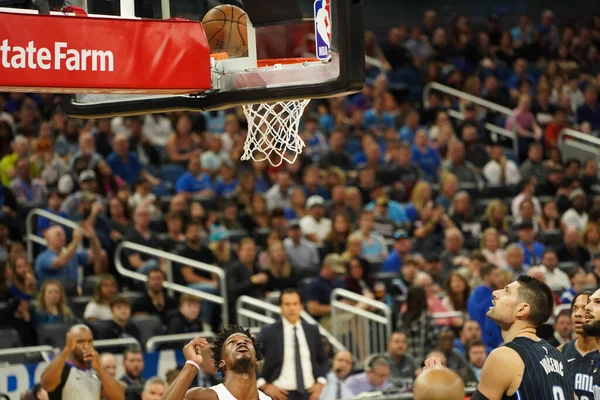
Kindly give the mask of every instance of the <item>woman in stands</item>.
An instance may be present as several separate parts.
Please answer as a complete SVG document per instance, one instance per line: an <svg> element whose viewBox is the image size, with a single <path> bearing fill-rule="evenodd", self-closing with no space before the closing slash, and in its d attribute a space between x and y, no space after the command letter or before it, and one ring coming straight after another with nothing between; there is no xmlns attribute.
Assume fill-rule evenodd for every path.
<svg viewBox="0 0 600 400"><path fill-rule="evenodd" d="M37 287L37 283L31 266L25 256L18 256L10 264L11 268L10 287L11 296L16 299L21 300L31 300L36 295Z"/></svg>
<svg viewBox="0 0 600 400"><path fill-rule="evenodd" d="M342 254L346 251L347 245L347 240L348 236L352 230L352 226L350 218L346 213L338 213L333 217L332 230L324 242L324 249L323 254L329 254L331 253Z"/></svg>
<svg viewBox="0 0 600 400"><path fill-rule="evenodd" d="M132 221L129 212L129 207L122 201L115 197L109 200L107 213L108 221L108 225L110 229L110 238L114 244L118 243L121 239L132 227Z"/></svg>
<svg viewBox="0 0 600 400"><path fill-rule="evenodd" d="M507 215L508 213L507 208L500 199L493 199L488 205L484 214L484 219L482 222L482 229L493 228L497 230L500 236L501 243L504 244L508 242L509 234L509 225Z"/></svg>
<svg viewBox="0 0 600 400"><path fill-rule="evenodd" d="M553 200L548 200L543 206L542 213L537 216L536 220L541 232L554 231L559 230L564 230L565 227L560 218L559 211L558 213L557 203Z"/></svg>
<svg viewBox="0 0 600 400"><path fill-rule="evenodd" d="M255 193L252 198L251 204L246 210L246 216L242 218L242 225L249 233L253 233L256 229L267 228L269 227L269 214L265 197L259 193Z"/></svg>
<svg viewBox="0 0 600 400"><path fill-rule="evenodd" d="M275 241L270 244L268 248L268 268L266 272L269 278L265 288L266 292L282 291L289 288L296 288L298 279L295 275L294 271L289 263L285 249L281 241Z"/></svg>
<svg viewBox="0 0 600 400"><path fill-rule="evenodd" d="M470 318L467 310L467 301L471 292L471 290L468 281L464 276L457 272L451 272L444 289L444 296L442 299L442 305L446 307L450 311L458 311L463 313L463 321L466 321Z"/></svg>
<svg viewBox="0 0 600 400"><path fill-rule="evenodd" d="M588 223L584 229L581 236L581 245L587 249L592 257L593 257L597 254L600 254L600 227L596 224L592 223Z"/></svg>
<svg viewBox="0 0 600 400"><path fill-rule="evenodd" d="M498 267L502 267L507 264L506 255L505 250L501 247L500 236L498 232L495 228L488 228L482 233L481 246L481 252L484 256L487 262L494 264Z"/></svg>
<svg viewBox="0 0 600 400"><path fill-rule="evenodd" d="M110 306L110 303L118 291L118 286L114 276L106 274L100 277L95 288L93 298L87 305L84 312L84 319L89 320L112 320L112 314Z"/></svg>
<svg viewBox="0 0 600 400"><path fill-rule="evenodd" d="M73 321L73 314L67 304L65 292L63 287L59 281L50 279L43 283L38 294L36 307L33 318L34 327L38 327L42 325L58 323L64 323Z"/></svg>
<svg viewBox="0 0 600 400"><path fill-rule="evenodd" d="M238 206L239 211L243 211L251 205L253 195L256 191L256 181L254 175L247 173L240 176L236 190L235 197L236 202Z"/></svg>
<svg viewBox="0 0 600 400"><path fill-rule="evenodd" d="M175 131L168 138L165 144L169 162L174 163L179 163L186 167L187 167L187 162L191 159L200 157L202 148L200 138L196 133L192 131L192 122L190 117L187 113L183 113L177 118Z"/></svg>
<svg viewBox="0 0 600 400"><path fill-rule="evenodd" d="M406 208L406 212L407 216L412 223L419 219L422 211L425 207L428 201L432 200L432 191L431 187L429 183L425 181L419 181L415 186L411 194L410 203Z"/></svg>

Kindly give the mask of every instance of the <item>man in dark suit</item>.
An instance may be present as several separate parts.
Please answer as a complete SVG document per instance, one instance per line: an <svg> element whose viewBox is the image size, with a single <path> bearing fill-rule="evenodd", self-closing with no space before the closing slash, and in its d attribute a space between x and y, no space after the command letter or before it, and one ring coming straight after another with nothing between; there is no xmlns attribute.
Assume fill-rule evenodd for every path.
<svg viewBox="0 0 600 400"><path fill-rule="evenodd" d="M326 381L326 376L329 370L328 361L321 339L318 327L301 320L300 315L303 308L302 298L300 292L294 289L289 289L282 292L280 299L281 314L282 318L272 325L264 325L257 339L264 346L264 365L259 379L257 383L258 388L275 400L318 400Z"/></svg>

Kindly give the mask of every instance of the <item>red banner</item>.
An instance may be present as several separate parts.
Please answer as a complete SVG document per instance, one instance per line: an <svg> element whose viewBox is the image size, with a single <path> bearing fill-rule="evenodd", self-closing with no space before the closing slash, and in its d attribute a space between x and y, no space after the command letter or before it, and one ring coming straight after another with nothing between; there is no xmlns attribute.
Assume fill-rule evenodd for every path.
<svg viewBox="0 0 600 400"><path fill-rule="evenodd" d="M8 13L0 13L0 91L36 91L78 93L153 93L175 94L192 93L211 89L210 54L206 37L201 22L174 20L148 20Z"/></svg>

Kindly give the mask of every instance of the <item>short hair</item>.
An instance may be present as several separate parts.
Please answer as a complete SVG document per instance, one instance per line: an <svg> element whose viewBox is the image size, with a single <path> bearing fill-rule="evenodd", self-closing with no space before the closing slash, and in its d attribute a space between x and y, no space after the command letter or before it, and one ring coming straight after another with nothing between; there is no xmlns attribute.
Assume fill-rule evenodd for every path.
<svg viewBox="0 0 600 400"><path fill-rule="evenodd" d="M131 346L127 347L123 353L123 359L126 360L128 355L131 354L142 354L142 350L139 346L135 345L136 346Z"/></svg>
<svg viewBox="0 0 600 400"><path fill-rule="evenodd" d="M418 265L418 263L416 259L410 256L406 256L408 257L404 258L403 263L404 265L409 264L414 265Z"/></svg>
<svg viewBox="0 0 600 400"><path fill-rule="evenodd" d="M153 267L146 271L147 278L148 277L153 273L160 273L165 279L166 277L166 275L164 271L159 268L161 267L155 266L157 267Z"/></svg>
<svg viewBox="0 0 600 400"><path fill-rule="evenodd" d="M548 320L552 314L554 306L554 298L551 289L544 283L539 280L527 275L522 275L516 281L521 285L518 289L518 297L530 305L530 312L528 320L536 326L540 326Z"/></svg>
<svg viewBox="0 0 600 400"><path fill-rule="evenodd" d="M279 305L281 305L282 304L283 296L287 294L292 294L294 293L298 295L301 304L304 304L302 293L301 291L295 288L288 288L284 290L282 290L280 295L279 298Z"/></svg>
<svg viewBox="0 0 600 400"><path fill-rule="evenodd" d="M365 370L372 370L378 367L383 366L389 367L389 362L388 358L384 355L378 354L371 356L365 360L367 365Z"/></svg>
<svg viewBox="0 0 600 400"><path fill-rule="evenodd" d="M235 324L230 326L227 328L223 327L214 339L211 349L213 353L213 357L217 371L223 373L223 369L219 365L222 358L222 348L228 338L234 334L242 334L249 337L255 349L256 357L257 361L263 361L263 356L261 346L256 341L255 337L253 337L249 329L244 329L241 325Z"/></svg>
<svg viewBox="0 0 600 400"><path fill-rule="evenodd" d="M191 294L185 293L181 295L179 301L179 305L181 305L187 302L192 302L197 303L199 304L201 300L200 299L200 298Z"/></svg>
<svg viewBox="0 0 600 400"><path fill-rule="evenodd" d="M487 348L485 344L480 340L475 339L470 341L469 341L466 346L467 356L468 354L468 353L473 347L482 346L486 348Z"/></svg>
<svg viewBox="0 0 600 400"><path fill-rule="evenodd" d="M555 319L555 323L559 321L558 320L562 317L565 317L569 319L570 322L570 320L571 314L569 310L562 310L556 315Z"/></svg>
<svg viewBox="0 0 600 400"><path fill-rule="evenodd" d="M498 268L496 265L489 263L488 263L481 267L480 274L481 277L487 276L491 274Z"/></svg>
<svg viewBox="0 0 600 400"><path fill-rule="evenodd" d="M130 306L130 303L128 299L122 296L117 296L110 302L110 306L111 310L117 305L125 305Z"/></svg>
<svg viewBox="0 0 600 400"><path fill-rule="evenodd" d="M554 249L550 248L546 248L543 253L542 255L542 259L546 254L554 254L556 257L557 253Z"/></svg>
<svg viewBox="0 0 600 400"><path fill-rule="evenodd" d="M161 378L156 376L147 380L143 388L143 392L146 393L151 385L158 384L163 385L166 389L167 385L166 382Z"/></svg>
<svg viewBox="0 0 600 400"><path fill-rule="evenodd" d="M592 294L592 292L588 291L582 291L574 296L570 305L570 307L571 311L578 298L579 297L583 295L588 296L588 299Z"/></svg>

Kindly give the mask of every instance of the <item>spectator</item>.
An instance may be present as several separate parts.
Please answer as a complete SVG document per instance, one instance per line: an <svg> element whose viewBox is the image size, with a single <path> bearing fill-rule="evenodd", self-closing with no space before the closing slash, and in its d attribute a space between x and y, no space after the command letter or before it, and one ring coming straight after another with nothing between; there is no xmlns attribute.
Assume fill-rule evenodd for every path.
<svg viewBox="0 0 600 400"><path fill-rule="evenodd" d="M490 154L491 160L483 167L483 174L489 185L516 185L521 179L518 167L513 161L507 159L504 153L504 149L500 142L494 142L490 147Z"/></svg>
<svg viewBox="0 0 600 400"><path fill-rule="evenodd" d="M485 317L488 310L492 305L492 292L501 288L501 278L500 270L494 265L488 264L481 269L480 273L481 275L482 285L474 289L467 303L467 308L471 319L477 321L483 332L483 342L489 347L494 348L501 344L503 340L501 336L499 327Z"/></svg>
<svg viewBox="0 0 600 400"><path fill-rule="evenodd" d="M306 200L306 207L308 211L308 214L300 220L300 225L303 235L312 242L318 244L322 244L331 231L332 223L330 219L324 217L325 212L324 205L324 199L318 195L313 195Z"/></svg>
<svg viewBox="0 0 600 400"><path fill-rule="evenodd" d="M340 255L333 253L325 257L322 264L319 276L315 277L304 289L304 298L306 302L306 309L308 313L319 320L321 325L327 329L331 329L331 321L330 317L331 311L331 294L334 289L344 287L343 283L337 279L346 273L345 263Z"/></svg>
<svg viewBox="0 0 600 400"><path fill-rule="evenodd" d="M80 200L82 196L92 194L101 205L106 204L105 198L101 196L97 193L97 174L92 170L84 170L78 175L79 190L69 195L64 201L61 206L60 212L67 216L67 218L74 220L78 210ZM61 192L59 183L59 192Z"/></svg>
<svg viewBox="0 0 600 400"><path fill-rule="evenodd" d="M570 313L568 310L563 310L556 315L553 326L554 331L552 337L548 338L548 343L556 347L566 344L572 340L572 327Z"/></svg>
<svg viewBox="0 0 600 400"><path fill-rule="evenodd" d="M192 196L202 196L209 197L214 196L214 190L210 176L202 172L201 162L199 158L192 158L188 161L187 168L188 166L188 171L179 177L175 185L176 192L185 195L187 199Z"/></svg>
<svg viewBox="0 0 600 400"><path fill-rule="evenodd" d="M438 348L444 355L446 359L446 366L451 369L458 372L462 369L468 365L466 361L461 354L454 350L454 345L455 337L454 333L450 330L443 330L439 333L438 340Z"/></svg>
<svg viewBox="0 0 600 400"><path fill-rule="evenodd" d="M308 211L306 208L306 201L307 197L304 191L301 187L297 187L292 191L290 200L291 204L290 208L284 210L285 216L286 214L286 219L290 220L303 218L304 216L308 215Z"/></svg>
<svg viewBox="0 0 600 400"><path fill-rule="evenodd" d="M48 279L65 279L70 280L74 283L79 282L78 277L78 267L93 263L95 272L103 269L102 265L101 248L99 241L94 232L90 228L76 229L73 234L73 239L65 249L66 239L65 232L61 226L53 226L45 231L45 235L47 243L47 248L35 258L35 271L38 278L41 283ZM90 250L79 250L78 248L85 237L90 241Z"/></svg>
<svg viewBox="0 0 600 400"><path fill-rule="evenodd" d="M543 161L543 148L541 144L537 142L534 142L529 145L526 161L522 162L519 170L520 172L522 181L527 181L532 177L536 178L536 183L542 186L546 183L548 172L547 168Z"/></svg>
<svg viewBox="0 0 600 400"><path fill-rule="evenodd" d="M28 159L29 157L30 149L29 142L25 136L19 135L13 139L12 145L13 153L6 155L0 159L0 182L4 187L9 187L11 182L16 175L15 166L19 159ZM33 178L39 176L39 170L37 164L33 163L30 163L30 176Z"/></svg>
<svg viewBox="0 0 600 400"><path fill-rule="evenodd" d="M100 363L98 354L93 346L93 336L89 328L84 325L74 325L67 334L66 344L63 349L44 370L41 376L40 381L42 388L47 391L51 398L82 398L97 399L101 397L111 400L125 400L124 388L104 369Z"/></svg>
<svg viewBox="0 0 600 400"><path fill-rule="evenodd" d="M78 139L79 148L69 159L69 170L74 171L76 165L84 165L84 169L94 170L99 162L103 161L103 157L98 153L96 151L96 146L92 132L83 132Z"/></svg>
<svg viewBox="0 0 600 400"><path fill-rule="evenodd" d="M531 222L523 222L517 226L519 241L516 243L522 248L524 256L523 263L531 267L539 264L542 257L546 249L545 245L535 240L535 233L533 225Z"/></svg>
<svg viewBox="0 0 600 400"><path fill-rule="evenodd" d="M119 242L123 237L132 227L132 221L130 217L129 209L128 205L121 200L115 197L115 198L110 199L107 210L108 224L110 231L109 236L112 242L115 243Z"/></svg>
<svg viewBox="0 0 600 400"><path fill-rule="evenodd" d="M47 194L47 190L44 182L36 178L31 178L31 168L29 159L18 159L15 165L15 175L10 184L10 188L18 202L23 205L38 205L43 204L46 200Z"/></svg>
<svg viewBox="0 0 600 400"><path fill-rule="evenodd" d="M401 270L404 258L410 256L412 245L412 240L406 231L402 230L397 230L393 236L395 240L392 250L384 261L380 268L380 272L397 272Z"/></svg>
<svg viewBox="0 0 600 400"><path fill-rule="evenodd" d="M451 272L445 285L444 292L444 296L442 299L442 305L449 311L463 312L463 321L468 320L467 306L467 302L471 292L468 280L458 272Z"/></svg>
<svg viewBox="0 0 600 400"><path fill-rule="evenodd" d="M321 157L325 154L328 148L327 141L324 135L319 129L319 123L318 119L311 115L310 115L304 119L304 128L300 134L307 146L303 153L315 163L319 161Z"/></svg>
<svg viewBox="0 0 600 400"><path fill-rule="evenodd" d="M351 158L344 150L345 138L345 133L337 129L332 131L329 138L329 150L322 155L319 165L323 169L328 169L331 167L338 167L345 171L351 170L353 166Z"/></svg>
<svg viewBox="0 0 600 400"><path fill-rule="evenodd" d="M544 203L543 209L541 214L536 217L536 221L540 228L541 232L563 230L566 228L564 224L561 220L559 214L556 202L554 200L550 200Z"/></svg>
<svg viewBox="0 0 600 400"><path fill-rule="evenodd" d="M110 376L116 379L117 371L117 361L115 356L111 353L103 353L99 355L99 360L102 367Z"/></svg>
<svg viewBox="0 0 600 400"><path fill-rule="evenodd" d="M387 353L390 369L390 373L388 379L395 387L407 387L411 386L414 380L417 367L414 361L410 356L406 354L408 349L408 342L407 335L403 332L393 332L389 338L387 344Z"/></svg>
<svg viewBox="0 0 600 400"><path fill-rule="evenodd" d="M143 205L148 211L152 219L159 219L161 216L161 211L159 207L157 207L157 199L155 194L151 192L152 188L152 183L145 177L141 177L135 184L135 191L131 197L130 195L128 204L130 209L135 210L139 205Z"/></svg>
<svg viewBox="0 0 600 400"><path fill-rule="evenodd" d="M111 168L105 161L100 161L96 166L95 170L97 177L97 184L98 192L102 197L110 199L114 197L117 193L120 187L124 185L125 183L123 179L117 175L114 175Z"/></svg>
<svg viewBox="0 0 600 400"><path fill-rule="evenodd" d="M180 212L170 212L165 215L164 219L166 224L167 232L159 235L159 239L162 249L169 252L175 252L181 245L185 243L185 236L183 229L185 215Z"/></svg>
<svg viewBox="0 0 600 400"><path fill-rule="evenodd" d="M116 135L113 142L113 152L109 154L106 160L107 164L110 166L114 174L120 177L126 182L132 185L138 181L140 177L144 177L154 185L158 184L159 180L153 177L151 174L144 170L142 164L140 163L136 153L129 151L129 144L127 138L122 135Z"/></svg>
<svg viewBox="0 0 600 400"><path fill-rule="evenodd" d="M319 257L318 250L315 244L302 237L302 233L299 222L297 221L290 221L288 228L288 236L283 242L288 259L293 269L301 276L309 276L312 271L318 270L319 264Z"/></svg>
<svg viewBox="0 0 600 400"><path fill-rule="evenodd" d="M580 124L586 122L590 124L592 131L596 132L600 131L600 105L597 100L598 98L598 92L596 87L591 83L586 86L584 93L584 97L585 103L581 105L577 108L577 123Z"/></svg>
<svg viewBox="0 0 600 400"><path fill-rule="evenodd" d="M467 351L468 365L464 366L459 372L464 382L466 387L477 387L479 383L483 366L487 358L488 353L485 344L477 339L473 341L469 342Z"/></svg>
<svg viewBox="0 0 600 400"><path fill-rule="evenodd" d="M448 158L442 166L443 169L452 173L458 178L459 183L466 183L477 184L480 180L479 174L475 166L465 159L465 148L463 143L459 141L454 141L449 144Z"/></svg>
<svg viewBox="0 0 600 400"><path fill-rule="evenodd" d="M145 382L143 390L141 394L141 400L160 400L166 391L167 387L166 382L162 378L154 377L149 379Z"/></svg>
<svg viewBox="0 0 600 400"><path fill-rule="evenodd" d="M542 213L541 205L538 199L534 196L537 182L536 182L535 178L525 178L520 181L517 187L519 194L515 197L513 199L511 203L511 210L513 217L519 217L521 214L520 209L521 203L525 200L531 200L533 203L536 216Z"/></svg>
<svg viewBox="0 0 600 400"><path fill-rule="evenodd" d="M408 290L406 305L406 312L404 312L399 320L399 328L404 331L408 339L408 348L407 353L414 361L416 366L421 366L427 354L436 347L438 328L428 309L426 293L424 287L413 287Z"/></svg>
<svg viewBox="0 0 600 400"><path fill-rule="evenodd" d="M374 355L366 363L366 368L365 372L354 375L348 378L346 381L347 386L354 396L370 392L383 391L392 387L392 383L388 379L390 371L389 362L385 356Z"/></svg>
<svg viewBox="0 0 600 400"><path fill-rule="evenodd" d="M58 280L49 279L42 284L37 297L37 304L33 319L34 328L43 325L61 323L67 323L73 321L74 317L67 303L65 292L63 287Z"/></svg>
<svg viewBox="0 0 600 400"><path fill-rule="evenodd" d="M330 195L327 189L319 183L320 175L320 171L317 165L310 165L305 168L303 175L303 189L307 199L316 195L320 196L325 199L329 199Z"/></svg>
<svg viewBox="0 0 600 400"><path fill-rule="evenodd" d="M97 281L92 300L86 305L83 317L87 320L112 320L111 303L118 291L117 280L111 275L102 275Z"/></svg>
<svg viewBox="0 0 600 400"><path fill-rule="evenodd" d="M346 241L351 229L351 220L347 213L340 212L334 214L332 218L332 229L330 233L323 244L324 249L323 254L335 253L342 254L346 249Z"/></svg>
<svg viewBox="0 0 600 400"><path fill-rule="evenodd" d="M268 276L265 272L261 272L256 262L256 243L250 238L243 238L239 244L238 257L238 261L236 261L226 269L228 282L228 287L230 302L230 315L234 315L235 305L235 300L243 295L247 295L251 297L258 298L264 297L265 291L265 286L268 282Z"/></svg>
<svg viewBox="0 0 600 400"><path fill-rule="evenodd" d="M564 213L561 220L567 228L576 228L581 234L588 223L588 215L586 211L586 194L580 189L574 189L569 195L569 199L571 202L571 208Z"/></svg>
<svg viewBox="0 0 600 400"><path fill-rule="evenodd" d="M206 144L205 150L200 157L201 166L203 171L209 176L214 177L223 164L230 161L229 154L223 150L223 144L220 136L215 134L207 134L204 139Z"/></svg>
<svg viewBox="0 0 600 400"><path fill-rule="evenodd" d="M575 228L567 228L564 232L563 244L556 252L559 262L573 262L578 265L587 265L591 258L589 252L584 247L580 245L580 236L578 230Z"/></svg>
<svg viewBox="0 0 600 400"><path fill-rule="evenodd" d="M442 272L444 276L448 275L450 271L454 270L459 265L463 257L467 256L468 252L463 248L464 240L462 233L458 228L449 228L444 233L444 249L440 256L440 259L442 267Z"/></svg>
<svg viewBox="0 0 600 400"><path fill-rule="evenodd" d="M136 325L135 325L130 321L131 313L131 308L129 300L127 298L120 296L116 296L111 300L112 321L109 329L103 332L103 337L100 338L102 339L134 338L139 340L140 336L140 333Z"/></svg>
<svg viewBox="0 0 600 400"><path fill-rule="evenodd" d="M282 392L292 399L306 399L306 392L316 397L320 396L325 385L328 368L328 362L318 328L302 320L300 314L303 308L303 303L301 293L294 289L283 290L280 298L281 318L273 324L264 325L257 338L257 343L262 343L265 350L265 362L257 383L257 387L269 396L277 398ZM270 346L264 346L267 342Z"/></svg>
<svg viewBox="0 0 600 400"><path fill-rule="evenodd" d="M133 228L126 233L124 237L124 241L129 241L140 245L156 249L161 248L159 238L150 230L150 214L148 208L142 204L135 209L133 217L134 224ZM155 268L163 263L147 253L136 252L128 249L125 253L129 267L135 271L144 274L151 269Z"/></svg>
<svg viewBox="0 0 600 400"><path fill-rule="evenodd" d="M412 162L419 166L423 173L423 177L429 182L437 182L437 173L442 163L441 157L435 149L429 145L427 138L427 134L425 130L419 129L415 134L414 144L411 148L412 156Z"/></svg>
<svg viewBox="0 0 600 400"><path fill-rule="evenodd" d="M33 272L31 266L23 254L11 259L10 262L11 272L9 280L9 288L12 299L30 301L36 295L37 289L37 282Z"/></svg>
<svg viewBox="0 0 600 400"><path fill-rule="evenodd" d="M333 358L331 370L329 372L326 377L327 383L324 387L318 400L335 400L349 398L353 397L353 394L347 386L345 380L351 372L353 363L352 354L346 350L341 350L336 352Z"/></svg>
<svg viewBox="0 0 600 400"><path fill-rule="evenodd" d="M125 350L123 354L123 359L124 375L119 380L127 387L143 386L146 381L142 376L144 368L144 360L142 352L138 347L130 347Z"/></svg>
<svg viewBox="0 0 600 400"><path fill-rule="evenodd" d="M568 275L559 268L558 267L559 260L555 251L547 249L544 253L541 260L541 270L544 276L545 283L554 291L560 291L565 290L571 287L570 281Z"/></svg>
<svg viewBox="0 0 600 400"><path fill-rule="evenodd" d="M547 124L545 128L544 141L545 146L547 150L558 147L558 136L562 130L568 127L568 111L563 108L558 108L556 112L552 117L552 121Z"/></svg>
<svg viewBox="0 0 600 400"><path fill-rule="evenodd" d="M375 225L373 212L369 211L364 211L360 214L359 221L359 229L352 234L361 237L362 246L361 244L361 255L368 260L373 261L382 261L386 259L388 254L387 246L384 238L374 229Z"/></svg>
<svg viewBox="0 0 600 400"><path fill-rule="evenodd" d="M264 289L268 292L274 292L297 287L297 283L298 279L287 258L284 246L281 241L277 240L268 245L268 263L267 268L268 282Z"/></svg>
<svg viewBox="0 0 600 400"><path fill-rule="evenodd" d="M148 290L142 296L135 299L131 307L131 311L134 317L141 316L155 315L159 317L164 325L167 325L169 314L176 309L177 304L174 298L167 294L163 286L166 277L164 272L158 268L147 271L147 286Z"/></svg>
<svg viewBox="0 0 600 400"><path fill-rule="evenodd" d="M207 331L200 320L201 305L201 301L199 298L189 294L182 294L179 299L179 312L170 318L168 325L167 334L174 334L189 333ZM212 329L208 329L210 332Z"/></svg>
<svg viewBox="0 0 600 400"><path fill-rule="evenodd" d="M267 201L268 209L271 210L278 208L286 209L291 207L290 197L293 190L291 177L289 172L285 170L281 170L277 173L276 184L269 189L265 195Z"/></svg>
<svg viewBox="0 0 600 400"><path fill-rule="evenodd" d="M506 251L501 248L500 236L497 230L493 228L488 228L482 233L481 246L481 252L486 257L486 261L497 266L498 267L503 268L507 265L507 260Z"/></svg>
<svg viewBox="0 0 600 400"><path fill-rule="evenodd" d="M469 344L473 341L481 341L481 329L478 322L474 320L466 320L459 333L459 337L455 339L454 344L454 350L456 351L464 357L467 357L467 349Z"/></svg>
<svg viewBox="0 0 600 400"><path fill-rule="evenodd" d="M164 144L168 156L169 162L184 164L190 160L195 158L199 159L202 153L201 146L201 141L198 135L194 132L192 132L192 122L190 117L188 114L184 113L177 118L175 125L175 131L169 136Z"/></svg>

